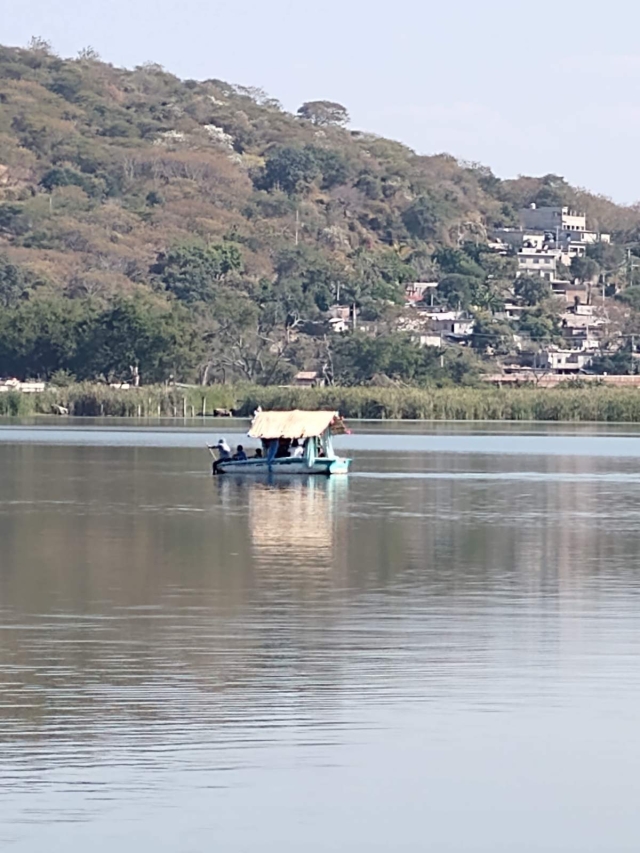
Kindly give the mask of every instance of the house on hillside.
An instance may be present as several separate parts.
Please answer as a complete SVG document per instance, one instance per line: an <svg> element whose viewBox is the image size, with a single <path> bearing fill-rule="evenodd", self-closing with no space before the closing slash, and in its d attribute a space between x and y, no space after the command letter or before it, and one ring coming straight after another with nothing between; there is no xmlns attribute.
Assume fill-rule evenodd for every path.
<svg viewBox="0 0 640 853"><path fill-rule="evenodd" d="M348 331L350 327L348 321L339 317L332 317L327 321L333 333L343 333Z"/></svg>
<svg viewBox="0 0 640 853"><path fill-rule="evenodd" d="M331 306L328 311L330 318L335 319L341 319L348 322L352 317L352 311L351 306L336 304Z"/></svg>
<svg viewBox="0 0 640 853"><path fill-rule="evenodd" d="M441 348L443 345L442 335L434 333L428 334L421 334L413 336L413 340L421 347L430 347Z"/></svg>
<svg viewBox="0 0 640 853"><path fill-rule="evenodd" d="M433 332L439 333L444 338L459 341L463 341L467 339L472 335L475 323L474 319L463 312L454 312L455 317L443 317L431 320L431 328Z"/></svg>
<svg viewBox="0 0 640 853"><path fill-rule="evenodd" d="M413 282L405 285L405 299L408 304L413 304L419 302L426 301L430 294L434 294L438 286L438 282Z"/></svg>
<svg viewBox="0 0 640 853"><path fill-rule="evenodd" d="M539 276L550 282L556 279L560 253L553 250L549 250L532 248L524 248L517 252L518 276Z"/></svg>
<svg viewBox="0 0 640 853"><path fill-rule="evenodd" d="M520 209L519 214L521 229L548 233L555 238L556 243L567 242L588 244L597 242L610 243L611 239L609 234L591 231L587 228L586 213L572 210L567 206L548 206L538 207L534 202L529 207Z"/></svg>
<svg viewBox="0 0 640 853"><path fill-rule="evenodd" d="M562 349L553 347L538 354L536 361L536 367L550 370L556 373L575 374L580 372L589 366L593 358L593 353L584 350Z"/></svg>
<svg viewBox="0 0 640 853"><path fill-rule="evenodd" d="M552 290L553 294L564 299L567 306L584 305L589 305L591 300L591 286L583 284L577 284L567 281L554 281L552 284Z"/></svg>

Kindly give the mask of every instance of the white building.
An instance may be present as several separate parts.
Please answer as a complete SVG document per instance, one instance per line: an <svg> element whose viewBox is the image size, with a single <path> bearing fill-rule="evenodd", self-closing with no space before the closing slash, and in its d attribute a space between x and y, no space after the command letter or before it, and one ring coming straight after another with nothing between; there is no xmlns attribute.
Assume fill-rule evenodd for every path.
<svg viewBox="0 0 640 853"><path fill-rule="evenodd" d="M475 323L473 319L465 315L458 313L458 316L452 319L447 319L441 318L432 320L431 324L433 332L438 332L442 335L457 338L468 338L473 332Z"/></svg>
<svg viewBox="0 0 640 853"><path fill-rule="evenodd" d="M23 393L40 393L45 391L45 383L33 380L29 380L22 382L19 380L14 378L0 379L0 393L13 391L17 391Z"/></svg>
<svg viewBox="0 0 640 853"><path fill-rule="evenodd" d="M329 318L328 323L333 333L343 333L348 331L350 327L349 323L345 320L339 317Z"/></svg>
<svg viewBox="0 0 640 853"><path fill-rule="evenodd" d="M575 211L566 206L559 206L539 207L535 204L531 204L528 208L524 208L519 211L520 226L523 231L527 230L546 233L550 234L557 244L566 243L579 243L586 244L598 242L610 243L610 235L587 230L586 214Z"/></svg>
<svg viewBox="0 0 640 853"><path fill-rule="evenodd" d="M593 353L583 350L552 348L538 354L536 359L538 367L546 368L558 373L577 373L589 365L593 358Z"/></svg>
<svg viewBox="0 0 640 853"><path fill-rule="evenodd" d="M416 336L415 341L422 347L432 347L441 348L443 344L442 335L438 334L423 334Z"/></svg>
<svg viewBox="0 0 640 853"><path fill-rule="evenodd" d="M517 253L518 267L518 275L535 276L539 276L551 282L556 279L557 273L558 263L560 259L560 253L554 250L523 249Z"/></svg>

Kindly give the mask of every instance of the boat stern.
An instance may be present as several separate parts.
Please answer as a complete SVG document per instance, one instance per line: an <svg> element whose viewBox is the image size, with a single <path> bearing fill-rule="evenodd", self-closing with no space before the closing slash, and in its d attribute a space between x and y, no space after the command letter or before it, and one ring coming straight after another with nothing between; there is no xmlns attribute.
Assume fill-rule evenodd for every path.
<svg viewBox="0 0 640 853"><path fill-rule="evenodd" d="M350 458L340 457L335 457L330 463L327 473L330 475L340 475L348 473L352 461Z"/></svg>

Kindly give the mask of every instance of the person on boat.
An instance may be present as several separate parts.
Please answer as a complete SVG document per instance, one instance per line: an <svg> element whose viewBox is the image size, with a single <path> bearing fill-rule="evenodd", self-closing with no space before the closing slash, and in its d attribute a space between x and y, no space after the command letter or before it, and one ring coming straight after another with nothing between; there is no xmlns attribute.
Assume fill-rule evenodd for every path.
<svg viewBox="0 0 640 853"><path fill-rule="evenodd" d="M285 458L289 456L289 452L290 440L285 438L279 438L278 441L278 448L276 454L276 458Z"/></svg>
<svg viewBox="0 0 640 853"><path fill-rule="evenodd" d="M299 443L298 439L294 439L291 444L291 447L289 455L293 458L301 458L304 453L304 449Z"/></svg>
<svg viewBox="0 0 640 853"><path fill-rule="evenodd" d="M243 445L238 445L236 451L233 455L232 460L235 461L247 461L247 456L244 450Z"/></svg>
<svg viewBox="0 0 640 853"><path fill-rule="evenodd" d="M256 448L255 453L253 458L256 459L262 459L263 457L263 453L262 448Z"/></svg>
<svg viewBox="0 0 640 853"><path fill-rule="evenodd" d="M215 446L219 457L213 462L213 474L218 474L218 467L222 462L231 460L231 450L225 439L221 438Z"/></svg>

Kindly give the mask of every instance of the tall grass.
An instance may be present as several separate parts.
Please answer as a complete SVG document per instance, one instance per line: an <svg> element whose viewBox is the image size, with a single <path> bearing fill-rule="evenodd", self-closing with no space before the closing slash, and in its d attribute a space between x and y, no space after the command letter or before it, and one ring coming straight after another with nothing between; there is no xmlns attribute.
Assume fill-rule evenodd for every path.
<svg viewBox="0 0 640 853"><path fill-rule="evenodd" d="M308 409L325 408L338 410L348 418L394 418L437 420L515 420L640 422L640 390L632 388L612 388L600 387L543 389L527 388L475 388L457 387L437 389L385 388L346 388L300 389L260 388L246 389L244 401L239 406L241 413L247 415L259 405L266 409L280 409L299 408Z"/></svg>
<svg viewBox="0 0 640 853"><path fill-rule="evenodd" d="M72 416L161 417L192 417L211 416L216 409L229 409L239 416L248 417L259 406L265 409L336 409L347 418L450 420L514 420L640 422L640 390L633 388L615 388L603 386L577 387L560 387L552 389L528 388L455 387L436 389L401 388L293 388L242 386L213 386L206 388L168 388L161 386L148 386L136 389L119 390L100 385L80 384L36 394L0 393L0 416L25 416L53 413L56 406L65 407Z"/></svg>

